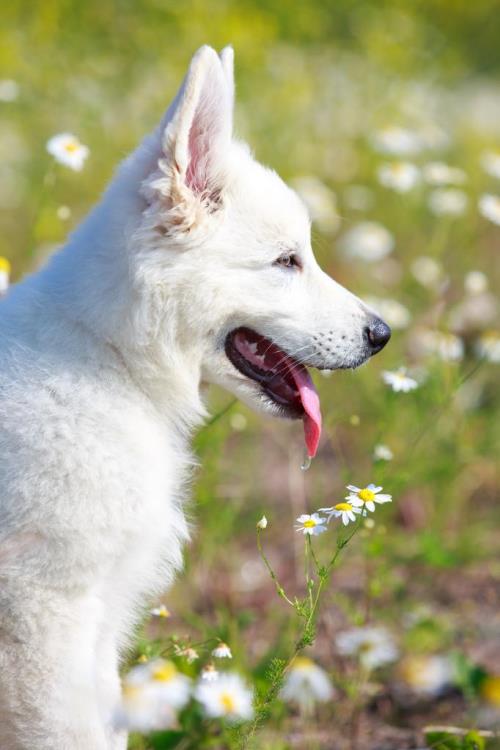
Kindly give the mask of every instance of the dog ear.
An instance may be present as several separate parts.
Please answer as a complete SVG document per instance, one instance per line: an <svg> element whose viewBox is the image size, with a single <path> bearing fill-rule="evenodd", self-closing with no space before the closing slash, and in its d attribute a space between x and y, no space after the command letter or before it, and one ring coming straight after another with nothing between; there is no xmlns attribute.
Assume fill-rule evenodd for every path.
<svg viewBox="0 0 500 750"><path fill-rule="evenodd" d="M231 139L234 90L232 67L233 52L231 48L224 49L220 58L212 48L204 45L193 57L187 75L175 100L162 123L160 170L171 178L171 187L175 193L183 193L185 188L205 200L214 201L221 193L225 159Z"/></svg>

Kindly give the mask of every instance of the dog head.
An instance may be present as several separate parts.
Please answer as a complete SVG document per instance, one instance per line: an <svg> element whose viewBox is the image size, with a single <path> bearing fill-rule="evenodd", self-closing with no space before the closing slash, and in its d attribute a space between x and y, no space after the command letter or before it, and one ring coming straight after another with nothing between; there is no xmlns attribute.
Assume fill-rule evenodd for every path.
<svg viewBox="0 0 500 750"><path fill-rule="evenodd" d="M256 409L280 416L304 418L309 454L315 453L320 426L319 402L306 366L322 369L355 368L385 346L391 330L355 296L321 271L314 257L310 241L310 219L300 198L271 170L259 164L244 145L232 139L233 87L233 51L227 47L219 57L210 47L202 47L194 57L182 87L157 132L142 147L152 164L141 190L145 202L139 233L141 274L152 272L155 282L155 294L160 300L159 333L169 345L189 353L189 360L203 381L219 384Z"/></svg>

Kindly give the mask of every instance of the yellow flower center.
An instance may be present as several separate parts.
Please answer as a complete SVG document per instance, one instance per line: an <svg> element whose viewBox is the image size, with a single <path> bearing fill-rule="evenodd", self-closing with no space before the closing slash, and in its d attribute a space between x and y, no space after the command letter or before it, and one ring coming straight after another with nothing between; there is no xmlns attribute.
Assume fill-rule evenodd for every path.
<svg viewBox="0 0 500 750"><path fill-rule="evenodd" d="M314 662L310 659L306 657L297 657L292 665L292 669L304 670L308 670L314 667Z"/></svg>
<svg viewBox="0 0 500 750"><path fill-rule="evenodd" d="M5 257L0 257L0 272L4 272L8 274L9 274L11 269L11 265L7 258L3 258Z"/></svg>
<svg viewBox="0 0 500 750"><path fill-rule="evenodd" d="M375 493L371 490L367 488L364 488L358 492L358 496L364 503L372 501L375 499Z"/></svg>
<svg viewBox="0 0 500 750"><path fill-rule="evenodd" d="M348 511L352 510L352 505L346 502L342 502L335 505L335 510L342 511Z"/></svg>
<svg viewBox="0 0 500 750"><path fill-rule="evenodd" d="M74 141L73 141L66 143L64 147L65 149L68 153L72 153L76 152L79 148L79 144Z"/></svg>
<svg viewBox="0 0 500 750"><path fill-rule="evenodd" d="M226 714L233 713L236 707L235 701L233 696L227 692L223 692L220 696L220 700L224 711Z"/></svg>
<svg viewBox="0 0 500 750"><path fill-rule="evenodd" d="M166 662L166 663L159 666L153 671L152 676L154 680L164 682L169 682L176 676L177 672L175 665L170 662Z"/></svg>
<svg viewBox="0 0 500 750"><path fill-rule="evenodd" d="M491 676L484 679L480 689L482 695L484 699L493 705L500 706L500 676Z"/></svg>
<svg viewBox="0 0 500 750"><path fill-rule="evenodd" d="M316 526L317 524L315 520L313 519L307 519L303 524L305 528L312 528Z"/></svg>

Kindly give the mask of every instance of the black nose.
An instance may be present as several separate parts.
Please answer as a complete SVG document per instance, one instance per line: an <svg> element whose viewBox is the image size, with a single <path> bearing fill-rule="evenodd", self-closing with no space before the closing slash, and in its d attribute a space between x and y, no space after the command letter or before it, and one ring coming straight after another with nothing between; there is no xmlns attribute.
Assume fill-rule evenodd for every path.
<svg viewBox="0 0 500 750"><path fill-rule="evenodd" d="M373 318L365 330L367 340L373 354L379 352L388 342L391 336L391 329L384 321L378 318Z"/></svg>

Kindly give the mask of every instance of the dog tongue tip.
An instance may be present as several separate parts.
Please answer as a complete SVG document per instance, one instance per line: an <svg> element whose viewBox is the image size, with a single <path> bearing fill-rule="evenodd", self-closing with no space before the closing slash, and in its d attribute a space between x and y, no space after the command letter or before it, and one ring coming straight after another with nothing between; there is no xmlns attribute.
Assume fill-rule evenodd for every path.
<svg viewBox="0 0 500 750"><path fill-rule="evenodd" d="M296 369L293 373L296 385L299 391L302 404L305 413L303 418L305 442L309 459L313 458L316 454L321 434L322 421L319 397L313 382L307 370L304 368L300 370Z"/></svg>

